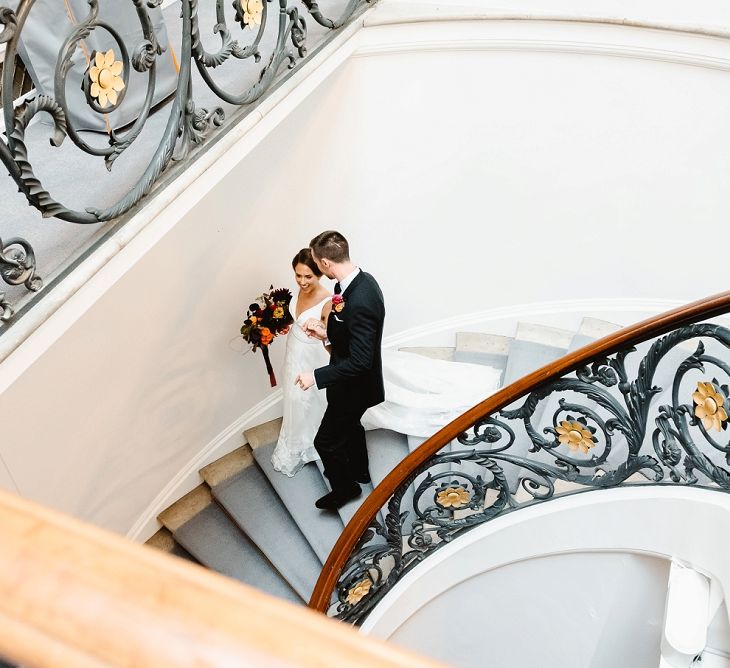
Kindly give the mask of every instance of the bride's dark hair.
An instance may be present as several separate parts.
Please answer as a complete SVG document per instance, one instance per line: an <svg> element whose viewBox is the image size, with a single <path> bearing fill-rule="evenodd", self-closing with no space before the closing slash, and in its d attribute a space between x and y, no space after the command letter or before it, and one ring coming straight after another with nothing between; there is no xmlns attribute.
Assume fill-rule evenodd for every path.
<svg viewBox="0 0 730 668"><path fill-rule="evenodd" d="M292 261L292 268L295 269L298 264L303 264L310 268L316 277L321 277L322 273L318 267L312 256L310 248L302 248L295 256Z"/></svg>

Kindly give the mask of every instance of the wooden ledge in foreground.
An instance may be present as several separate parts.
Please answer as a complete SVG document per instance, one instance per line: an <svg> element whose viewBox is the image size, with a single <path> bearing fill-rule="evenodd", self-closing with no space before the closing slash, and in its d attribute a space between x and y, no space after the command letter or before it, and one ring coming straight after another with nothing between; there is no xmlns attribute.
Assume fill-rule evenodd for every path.
<svg viewBox="0 0 730 668"><path fill-rule="evenodd" d="M29 668L52 666L75 667L122 666L146 667L319 668L437 668L439 664L362 635L346 625L272 597L203 568L166 555L5 492L0 492L0 656Z"/></svg>

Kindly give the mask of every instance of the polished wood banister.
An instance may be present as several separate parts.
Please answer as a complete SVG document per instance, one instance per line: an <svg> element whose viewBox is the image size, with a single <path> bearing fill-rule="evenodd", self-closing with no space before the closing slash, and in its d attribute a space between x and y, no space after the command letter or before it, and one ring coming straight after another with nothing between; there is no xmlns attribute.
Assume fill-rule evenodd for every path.
<svg viewBox="0 0 730 668"><path fill-rule="evenodd" d="M331 551L321 573L308 606L321 612L326 612L341 572L358 541L378 512L410 475L443 447L469 429L481 418L501 410L516 400L557 379L595 360L662 335L677 328L725 314L730 311L730 290L644 320L587 345L547 365L503 388L444 427L402 460L368 496L347 525Z"/></svg>
<svg viewBox="0 0 730 668"><path fill-rule="evenodd" d="M437 668L442 665L373 639L306 609L284 602L203 568L130 541L5 492L0 492L0 658L30 667L98 668L102 666L244 668L323 668L336 665L351 668Z"/></svg>

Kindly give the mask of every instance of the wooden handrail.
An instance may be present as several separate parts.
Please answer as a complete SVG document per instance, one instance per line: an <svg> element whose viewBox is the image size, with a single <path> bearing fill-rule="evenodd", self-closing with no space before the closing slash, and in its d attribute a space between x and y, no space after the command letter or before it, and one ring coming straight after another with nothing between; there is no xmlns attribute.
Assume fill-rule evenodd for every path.
<svg viewBox="0 0 730 668"><path fill-rule="evenodd" d="M5 492L0 492L0 657L30 667L98 668L102 666L126 666L164 668L193 666L250 668L323 668L336 665L352 668L438 668L439 664L365 636L309 610L281 601L203 568L130 541Z"/></svg>
<svg viewBox="0 0 730 668"><path fill-rule="evenodd" d="M662 335L677 328L724 314L730 311L730 290L661 314L625 328L574 351L503 388L444 427L402 460L368 496L347 525L332 549L321 573L309 602L309 607L324 613L329 607L331 597L343 568L361 536L383 506L412 473L445 446L470 428L480 419L501 410L516 400L565 375L595 360Z"/></svg>

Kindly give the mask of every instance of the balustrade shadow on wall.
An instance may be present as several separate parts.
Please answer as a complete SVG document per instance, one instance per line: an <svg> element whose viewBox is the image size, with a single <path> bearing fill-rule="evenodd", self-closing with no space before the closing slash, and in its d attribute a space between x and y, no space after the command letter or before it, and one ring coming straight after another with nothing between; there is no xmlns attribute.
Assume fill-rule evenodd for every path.
<svg viewBox="0 0 730 668"><path fill-rule="evenodd" d="M12 179L0 185L4 203L0 236L0 276L6 285L0 292L0 335L18 316L18 304L27 309L33 295L60 278L131 215L149 195L185 168L203 149L244 116L293 69L368 6L368 0L332 0L321 5L314 0L124 0L78 0L67 4L69 24L46 26L43 0L6 0L0 3L0 46L4 45L1 96L5 134L0 140L0 156ZM24 64L38 31L47 30L48 45L61 44L57 51L36 56L51 73L44 83L38 61ZM36 73L35 89L18 85L18 79L28 80L26 69ZM174 62L176 79L170 86L161 73ZM11 184L34 209L22 208ZM136 31L121 33L120 24L135 24ZM70 232L60 221L76 224ZM96 123L102 132L86 131Z"/></svg>

